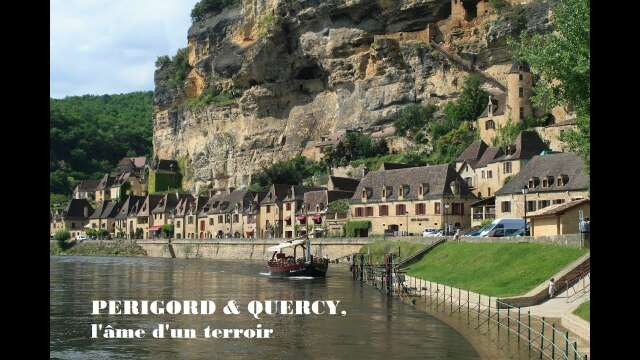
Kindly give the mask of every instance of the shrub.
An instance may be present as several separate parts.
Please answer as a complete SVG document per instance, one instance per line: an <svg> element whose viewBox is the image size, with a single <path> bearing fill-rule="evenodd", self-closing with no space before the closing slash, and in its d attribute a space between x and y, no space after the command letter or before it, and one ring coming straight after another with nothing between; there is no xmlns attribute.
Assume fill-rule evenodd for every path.
<svg viewBox="0 0 640 360"><path fill-rule="evenodd" d="M172 224L164 224L161 229L166 238L169 238L173 236L174 229L174 225Z"/></svg>
<svg viewBox="0 0 640 360"><path fill-rule="evenodd" d="M338 143L335 148L332 149L328 157L328 162L335 166L345 165L353 160L370 158L375 156L389 154L389 149L386 140L382 139L377 141L372 139L370 135L365 134L353 131L346 134L345 138Z"/></svg>
<svg viewBox="0 0 640 360"><path fill-rule="evenodd" d="M191 12L191 17L193 22L199 21L205 18L207 14L212 13L216 13L222 11L224 8L235 4L239 0L200 0L194 7Z"/></svg>
<svg viewBox="0 0 640 360"><path fill-rule="evenodd" d="M370 229L371 225L371 221L348 221L347 222L344 227L345 227L345 232L346 236L351 237L355 237L358 233L359 235L359 230L366 230Z"/></svg>
<svg viewBox="0 0 640 360"><path fill-rule="evenodd" d="M58 247L62 250L66 250L68 245L67 240L70 239L70 232L66 230L58 230L54 235L54 239L57 243Z"/></svg>
<svg viewBox="0 0 640 360"><path fill-rule="evenodd" d="M135 233L135 238L138 239L143 239L144 235L144 233L142 229L140 228L136 228Z"/></svg>
<svg viewBox="0 0 640 360"><path fill-rule="evenodd" d="M189 109L194 110L199 109L211 104L215 104L217 106L223 106L233 104L237 101L235 99L239 96L239 92L232 89L227 90L216 87L213 87L206 90L198 97L187 100L186 105Z"/></svg>
<svg viewBox="0 0 640 360"><path fill-rule="evenodd" d="M328 210L333 213L343 214L348 213L349 209L349 199L341 199L330 202L328 205Z"/></svg>
<svg viewBox="0 0 640 360"><path fill-rule="evenodd" d="M397 135L406 136L408 132L412 133L423 128L433 119L433 115L437 108L433 105L428 105L424 106L417 104L413 104L403 108L400 110L396 119L393 124L396 129Z"/></svg>
<svg viewBox="0 0 640 360"><path fill-rule="evenodd" d="M183 85L189 72L191 71L191 67L188 62L188 48L182 48L177 50L176 54L171 59L167 56L158 57L155 64L157 69L157 78L160 80L164 80L170 88L181 88Z"/></svg>
<svg viewBox="0 0 640 360"><path fill-rule="evenodd" d="M297 185L301 184L304 179L314 175L325 175L328 171L327 165L321 162L310 160L302 156L298 156L290 160L276 162L267 168L263 169L253 176L252 181L252 186L255 190L259 186L264 189L275 183L278 184L284 184Z"/></svg>

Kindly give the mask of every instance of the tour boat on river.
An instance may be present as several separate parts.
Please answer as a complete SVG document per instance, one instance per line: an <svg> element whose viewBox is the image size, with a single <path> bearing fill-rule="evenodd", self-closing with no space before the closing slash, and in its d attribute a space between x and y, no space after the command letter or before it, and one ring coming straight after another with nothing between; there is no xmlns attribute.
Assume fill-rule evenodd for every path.
<svg viewBox="0 0 640 360"><path fill-rule="evenodd" d="M317 277L325 277L328 268L329 260L325 258L311 256L311 245L310 241L307 237L306 239L299 239L283 242L267 249L274 252L272 258L268 261L267 266L269 270L270 276L279 277L304 276ZM287 256L282 250L293 247L293 256ZM303 249L303 257L297 259L296 255L298 246Z"/></svg>

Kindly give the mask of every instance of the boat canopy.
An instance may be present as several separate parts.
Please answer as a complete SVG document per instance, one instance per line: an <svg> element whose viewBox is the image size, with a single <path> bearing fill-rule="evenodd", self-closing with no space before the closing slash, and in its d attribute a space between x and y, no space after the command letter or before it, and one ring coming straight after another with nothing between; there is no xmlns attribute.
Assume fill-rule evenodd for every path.
<svg viewBox="0 0 640 360"><path fill-rule="evenodd" d="M285 248L292 247L304 244L306 240L304 239L298 239L300 240L296 240L285 242L283 242L277 245L268 248L269 251L279 251Z"/></svg>

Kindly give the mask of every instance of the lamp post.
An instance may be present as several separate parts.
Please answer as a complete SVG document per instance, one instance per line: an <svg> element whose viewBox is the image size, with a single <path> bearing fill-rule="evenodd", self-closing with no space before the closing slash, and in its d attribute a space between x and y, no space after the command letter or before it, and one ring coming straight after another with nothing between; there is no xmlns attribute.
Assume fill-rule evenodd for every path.
<svg viewBox="0 0 640 360"><path fill-rule="evenodd" d="M447 215L447 211L449 207L449 204L444 203L444 218L445 222L444 227L444 236L447 236L448 234L448 225L446 215Z"/></svg>
<svg viewBox="0 0 640 360"><path fill-rule="evenodd" d="M528 188L525 184L522 189L522 193L524 196L524 218L525 232L525 236L528 235L527 222L527 203L526 196L528 192Z"/></svg>

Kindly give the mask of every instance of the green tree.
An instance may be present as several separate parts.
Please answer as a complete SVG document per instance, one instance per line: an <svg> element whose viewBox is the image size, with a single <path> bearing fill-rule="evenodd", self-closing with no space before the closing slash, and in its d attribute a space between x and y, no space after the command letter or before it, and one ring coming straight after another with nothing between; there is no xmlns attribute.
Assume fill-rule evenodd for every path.
<svg viewBox="0 0 640 360"><path fill-rule="evenodd" d="M347 214L349 211L349 199L341 199L330 202L328 205L328 210L333 213L343 214Z"/></svg>
<svg viewBox="0 0 640 360"><path fill-rule="evenodd" d="M168 238L172 237L174 232L174 225L172 224L164 224L161 229L165 237Z"/></svg>
<svg viewBox="0 0 640 360"><path fill-rule="evenodd" d="M57 243L58 247L63 251L67 249L68 245L67 240L70 239L70 232L67 230L58 230L54 235L54 239Z"/></svg>
<svg viewBox="0 0 640 360"><path fill-rule="evenodd" d="M191 12L191 17L193 22L199 21L205 18L207 14L212 13L216 13L221 11L225 8L238 2L238 0L200 0L194 7Z"/></svg>
<svg viewBox="0 0 640 360"><path fill-rule="evenodd" d="M264 189L275 183L280 184L300 185L304 179L313 176L326 175L328 171L326 164L308 159L302 156L298 156L290 160L277 162L268 167L260 171L252 177L252 185L256 190L255 184Z"/></svg>
<svg viewBox="0 0 640 360"><path fill-rule="evenodd" d="M393 123L398 135L405 136L409 133L413 133L423 128L433 119L433 115L437 108L433 105L430 104L425 106L418 104L412 104L405 107L400 110L397 117Z"/></svg>
<svg viewBox="0 0 640 360"><path fill-rule="evenodd" d="M569 106L575 110L577 118L577 131L565 131L561 139L566 142L571 150L581 155L586 163L588 172L590 149L590 6L589 0L565 0L559 2L553 9L553 18L554 32L539 34L522 33L518 41L510 41L511 45L517 58L527 62L530 66L533 73L538 75L539 79L534 88L534 94L532 101L538 106L548 110L558 105Z"/></svg>

